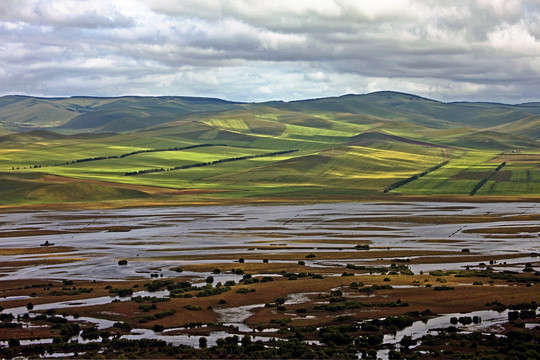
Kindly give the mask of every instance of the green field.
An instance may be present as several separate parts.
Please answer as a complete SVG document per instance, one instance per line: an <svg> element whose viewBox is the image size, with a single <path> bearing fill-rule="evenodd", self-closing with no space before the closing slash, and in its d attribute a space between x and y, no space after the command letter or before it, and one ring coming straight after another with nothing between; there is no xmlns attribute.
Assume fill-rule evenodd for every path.
<svg viewBox="0 0 540 360"><path fill-rule="evenodd" d="M0 102L0 131L0 203L6 205L140 199L160 201L160 192L132 186L145 186L178 190L212 190L199 197L200 201L260 200L344 200L369 196L393 197L402 196L467 196L485 179L473 196L479 199L494 196L535 198L540 194L540 152L538 144L538 109L527 107L529 112L503 104L446 104L405 94L383 92L361 96L350 96L286 103L242 104L209 99L196 103L174 98L134 98L102 99L42 100L30 106L27 98ZM195 165L189 168L127 176L126 173ZM167 200L195 201L196 196L167 195ZM81 109L86 108L80 115L66 113L61 106ZM142 106L155 118L137 115ZM120 120L129 115L130 119L123 130ZM287 154L269 155L276 152L293 151ZM118 132L102 132L112 127ZM20 132L23 127L36 130ZM504 162L500 171L494 170Z"/></svg>

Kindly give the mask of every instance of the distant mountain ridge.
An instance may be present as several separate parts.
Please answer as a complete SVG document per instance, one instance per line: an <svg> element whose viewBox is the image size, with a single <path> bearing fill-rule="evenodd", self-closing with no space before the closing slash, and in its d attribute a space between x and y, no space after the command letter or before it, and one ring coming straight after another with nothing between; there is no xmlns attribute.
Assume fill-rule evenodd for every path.
<svg viewBox="0 0 540 360"><path fill-rule="evenodd" d="M250 111L255 119L259 111L267 112L273 108L281 118L291 114L334 113L358 116L357 122L388 122L392 121L436 129L449 129L463 127L486 130L503 131L508 134L530 137L537 140L539 136L537 115L540 115L540 102L513 105L496 103L476 102L451 102L447 103L410 94L388 91L381 91L365 94L349 94L340 96L301 100L287 102L279 101L256 103L233 102L215 98L180 96L155 96L90 97L80 96L60 98L48 98L14 95L0 97L0 135L36 129L45 129L62 133L93 132L125 132L138 131L174 121L193 120L193 117L203 118L233 110Z"/></svg>

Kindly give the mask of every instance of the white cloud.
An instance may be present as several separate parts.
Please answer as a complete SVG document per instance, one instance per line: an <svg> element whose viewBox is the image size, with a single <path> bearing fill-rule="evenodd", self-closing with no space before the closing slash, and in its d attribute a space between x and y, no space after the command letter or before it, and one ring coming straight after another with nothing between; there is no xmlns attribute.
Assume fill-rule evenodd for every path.
<svg viewBox="0 0 540 360"><path fill-rule="evenodd" d="M408 0L368 1L340 0L309 1L187 0L182 1L154 0L81 1L71 0L2 0L0 7L0 94L20 93L42 95L116 95L125 94L217 96L233 100L255 101L274 99L293 99L390 89L449 100L470 96L475 99L517 102L528 99L540 91L540 6L532 0L485 0L473 1Z"/></svg>

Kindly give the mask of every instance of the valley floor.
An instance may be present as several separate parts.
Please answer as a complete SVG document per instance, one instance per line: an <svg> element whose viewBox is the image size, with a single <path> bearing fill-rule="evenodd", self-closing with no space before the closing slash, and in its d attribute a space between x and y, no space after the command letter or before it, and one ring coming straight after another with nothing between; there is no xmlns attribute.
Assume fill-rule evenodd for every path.
<svg viewBox="0 0 540 360"><path fill-rule="evenodd" d="M472 356L491 358L535 358L539 353L540 326L538 314L540 251L538 243L540 212L537 202L503 202L409 201L386 197L384 201L301 204L247 204L74 210L70 208L6 210L0 216L0 272L1 338L0 356L84 357L211 358L227 355L242 358L431 358L435 356L444 359Z"/></svg>

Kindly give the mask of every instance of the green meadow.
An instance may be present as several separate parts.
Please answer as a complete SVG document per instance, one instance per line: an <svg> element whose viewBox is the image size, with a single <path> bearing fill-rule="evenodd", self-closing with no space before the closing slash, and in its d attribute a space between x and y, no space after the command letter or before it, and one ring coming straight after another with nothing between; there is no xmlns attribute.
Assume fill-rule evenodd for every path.
<svg viewBox="0 0 540 360"><path fill-rule="evenodd" d="M208 190L200 201L229 201L240 199L247 201L334 200L358 199L362 197L437 196L468 196L480 199L491 197L537 197L540 193L540 154L538 138L538 107L528 106L526 112L517 106L497 104L447 104L406 94L384 92L373 94L320 99L286 103L242 104L210 99L195 104L191 98L158 98L152 102L148 98L82 99L40 99L40 111L25 106L26 99L0 107L0 119L11 119L0 127L0 201L2 205L35 204L136 199L161 199L159 193L138 186L177 190ZM180 194L167 196L168 200L195 201L193 194L188 197ZM120 120L129 118L124 129ZM129 176L129 172L149 172ZM145 116L140 115L141 108L146 108ZM61 106L70 107L69 115ZM84 112L76 113L84 104Z"/></svg>

